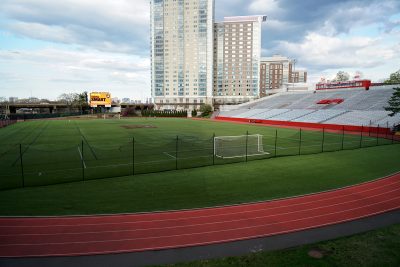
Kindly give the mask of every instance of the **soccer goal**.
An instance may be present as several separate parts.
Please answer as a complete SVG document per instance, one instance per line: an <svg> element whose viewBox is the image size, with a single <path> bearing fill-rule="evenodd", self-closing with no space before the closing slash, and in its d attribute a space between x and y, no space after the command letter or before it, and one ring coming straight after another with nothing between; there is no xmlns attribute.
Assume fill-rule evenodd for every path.
<svg viewBox="0 0 400 267"><path fill-rule="evenodd" d="M219 136L214 138L214 156L221 158L233 158L251 156L255 156L269 154L269 153L264 151L263 146L263 136L258 134L252 135L230 136Z"/></svg>

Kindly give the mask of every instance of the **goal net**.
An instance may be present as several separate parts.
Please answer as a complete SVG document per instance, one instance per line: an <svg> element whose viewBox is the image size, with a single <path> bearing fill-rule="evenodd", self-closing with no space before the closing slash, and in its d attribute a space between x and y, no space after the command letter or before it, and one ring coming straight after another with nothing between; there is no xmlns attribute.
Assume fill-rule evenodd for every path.
<svg viewBox="0 0 400 267"><path fill-rule="evenodd" d="M253 156L269 154L269 153L264 151L263 146L263 136L258 134L252 135L230 136L220 136L214 138L214 156L221 158L233 158L240 157Z"/></svg>

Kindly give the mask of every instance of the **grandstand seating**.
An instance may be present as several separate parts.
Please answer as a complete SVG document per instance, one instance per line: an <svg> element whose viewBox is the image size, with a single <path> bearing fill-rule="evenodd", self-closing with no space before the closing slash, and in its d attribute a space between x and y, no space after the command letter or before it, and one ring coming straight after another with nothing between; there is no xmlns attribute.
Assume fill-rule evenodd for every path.
<svg viewBox="0 0 400 267"><path fill-rule="evenodd" d="M310 113L302 117L298 118L292 121L307 122L318 123L322 123L330 119L332 119L341 115L348 112L349 111L341 110L317 110L317 111Z"/></svg>
<svg viewBox="0 0 400 267"><path fill-rule="evenodd" d="M280 93L257 101L244 104L237 109L229 111L221 111L220 116L227 117L285 121L320 123L330 124L376 126L386 127L386 125L392 126L400 123L400 114L393 117L388 116L389 112L385 111L384 108L392 95L394 86L372 86L369 91L362 89L349 89L318 91ZM331 103L317 104L324 100L331 100L333 99L339 99L344 101L331 101Z"/></svg>
<svg viewBox="0 0 400 267"><path fill-rule="evenodd" d="M350 111L342 115L326 121L326 123L331 124L357 125L362 125L366 126L373 125L375 126L377 121L384 119L388 117L388 112L384 111L365 111L353 110L355 111Z"/></svg>
<svg viewBox="0 0 400 267"><path fill-rule="evenodd" d="M300 109L294 109L296 110L291 110L287 112L274 116L269 119L274 120L281 120L290 121L301 117L310 113L314 112L314 110Z"/></svg>
<svg viewBox="0 0 400 267"><path fill-rule="evenodd" d="M258 114L263 112L266 110L260 109L249 109L247 110L243 110L243 112L236 117L241 118L250 118L257 115Z"/></svg>
<svg viewBox="0 0 400 267"><path fill-rule="evenodd" d="M257 110L262 110L263 112L252 116L251 118L258 119L269 119L273 117L290 111L289 109L259 109Z"/></svg>

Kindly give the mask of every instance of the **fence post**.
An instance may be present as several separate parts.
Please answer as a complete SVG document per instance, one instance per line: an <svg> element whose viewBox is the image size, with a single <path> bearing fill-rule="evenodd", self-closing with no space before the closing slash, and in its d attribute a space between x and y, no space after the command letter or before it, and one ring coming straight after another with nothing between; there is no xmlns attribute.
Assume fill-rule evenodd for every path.
<svg viewBox="0 0 400 267"><path fill-rule="evenodd" d="M376 144L378 147L379 143L379 132L380 126L379 123L376 131Z"/></svg>
<svg viewBox="0 0 400 267"><path fill-rule="evenodd" d="M389 125L387 120L386 127L386 134L385 138L387 139L388 137Z"/></svg>
<svg viewBox="0 0 400 267"><path fill-rule="evenodd" d="M136 138L132 137L132 175L135 175L135 139Z"/></svg>
<svg viewBox="0 0 400 267"><path fill-rule="evenodd" d="M19 145L20 159L21 168L22 180L22 187L25 187L25 179L24 174L23 161L22 148L22 144Z"/></svg>
<svg viewBox="0 0 400 267"><path fill-rule="evenodd" d="M215 165L215 134L214 132L212 140L213 146L213 165Z"/></svg>
<svg viewBox="0 0 400 267"><path fill-rule="evenodd" d="M178 170L178 134L176 137L176 151L175 160L176 170Z"/></svg>
<svg viewBox="0 0 400 267"><path fill-rule="evenodd" d="M342 139L341 142L342 140L341 145L341 150L344 150L344 126L343 124L342 131Z"/></svg>
<svg viewBox="0 0 400 267"><path fill-rule="evenodd" d="M359 148L362 148L363 134L363 126L362 124L361 130L360 139ZM370 132L370 128L369 126L369 130Z"/></svg>
<svg viewBox="0 0 400 267"><path fill-rule="evenodd" d="M81 156L82 172L82 179L84 182L85 178L85 174L84 167L85 169L84 156L84 150L83 152L84 146L84 142L85 141L81 140Z"/></svg>
<svg viewBox="0 0 400 267"><path fill-rule="evenodd" d="M324 148L325 134L325 129L323 126L323 130L322 145L322 154L324 152Z"/></svg>
<svg viewBox="0 0 400 267"><path fill-rule="evenodd" d="M370 120L369 125L369 129L368 134L369 132L368 136L370 137L371 136L371 132L372 120Z"/></svg>
<svg viewBox="0 0 400 267"><path fill-rule="evenodd" d="M247 130L246 135L246 163L248 160L248 134L249 134Z"/></svg>
<svg viewBox="0 0 400 267"><path fill-rule="evenodd" d="M301 151L302 141L302 130L300 127L299 134L299 153L297 154L301 155Z"/></svg>
<svg viewBox="0 0 400 267"><path fill-rule="evenodd" d="M392 134L392 141L391 139L393 145L394 143L394 134L395 136L394 132L390 133Z"/></svg>
<svg viewBox="0 0 400 267"><path fill-rule="evenodd" d="M274 155L275 158L277 155L277 143L278 135L278 131L276 128L275 140Z"/></svg>

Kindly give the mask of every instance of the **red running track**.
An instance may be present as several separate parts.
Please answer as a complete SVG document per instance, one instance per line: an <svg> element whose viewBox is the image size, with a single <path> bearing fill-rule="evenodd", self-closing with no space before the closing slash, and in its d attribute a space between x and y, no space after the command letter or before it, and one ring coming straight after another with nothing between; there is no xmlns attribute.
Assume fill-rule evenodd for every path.
<svg viewBox="0 0 400 267"><path fill-rule="evenodd" d="M286 199L242 205L192 210L165 212L120 215L94 216L19 218L0 218L0 257L70 256L144 251L202 245L255 238L287 233L349 221L395 210L400 208L400 173L377 180L336 190Z"/></svg>

